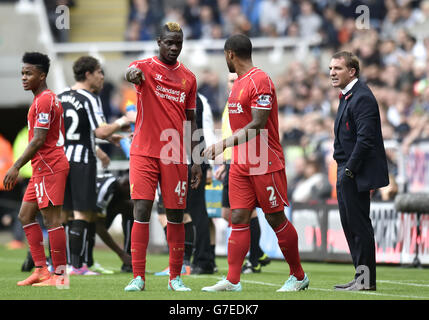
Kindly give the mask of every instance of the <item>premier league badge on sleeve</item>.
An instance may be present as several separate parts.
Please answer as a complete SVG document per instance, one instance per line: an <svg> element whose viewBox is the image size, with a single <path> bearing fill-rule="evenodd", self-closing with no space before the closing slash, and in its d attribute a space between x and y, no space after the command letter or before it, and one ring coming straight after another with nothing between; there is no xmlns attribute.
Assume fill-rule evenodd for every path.
<svg viewBox="0 0 429 320"><path fill-rule="evenodd" d="M49 113L39 113L38 116L38 123L42 124L43 125L48 124L49 122Z"/></svg>
<svg viewBox="0 0 429 320"><path fill-rule="evenodd" d="M267 107L271 104L272 100L272 97L269 95L261 95L257 98L259 99L256 101L259 106L263 107Z"/></svg>

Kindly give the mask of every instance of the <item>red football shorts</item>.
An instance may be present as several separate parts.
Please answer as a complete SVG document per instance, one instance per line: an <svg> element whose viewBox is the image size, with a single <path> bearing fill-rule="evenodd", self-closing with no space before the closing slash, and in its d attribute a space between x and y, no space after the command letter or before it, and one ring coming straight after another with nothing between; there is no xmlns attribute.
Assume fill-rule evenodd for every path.
<svg viewBox="0 0 429 320"><path fill-rule="evenodd" d="M55 206L63 205L65 189L66 182L69 170L64 170L59 172L49 175L44 176L32 177L30 179L25 193L23 199L24 202L38 202L38 208L41 209L48 207L50 202Z"/></svg>
<svg viewBox="0 0 429 320"><path fill-rule="evenodd" d="M131 199L136 200L141 199L154 201L157 187L159 182L165 208L170 209L185 209L188 185L188 169L187 164L181 163L172 163L166 164L161 159L143 156L133 155L130 158L130 170L129 174Z"/></svg>
<svg viewBox="0 0 429 320"><path fill-rule="evenodd" d="M284 210L284 205L289 206L287 195L287 182L285 169L262 175L247 176L234 174L234 172L230 171L229 180L229 197L231 209L247 209L252 210L256 207L260 207L264 213L272 213L282 211Z"/></svg>

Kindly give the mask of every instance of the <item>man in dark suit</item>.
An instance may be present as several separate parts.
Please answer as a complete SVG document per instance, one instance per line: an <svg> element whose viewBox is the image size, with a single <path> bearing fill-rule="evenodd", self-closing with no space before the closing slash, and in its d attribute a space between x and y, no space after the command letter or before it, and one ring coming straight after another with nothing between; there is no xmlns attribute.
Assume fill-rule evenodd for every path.
<svg viewBox="0 0 429 320"><path fill-rule="evenodd" d="M349 52L342 51L333 55L329 67L332 86L341 89L339 106L334 127L335 135L333 156L338 165L337 174L337 195L342 226L347 240L354 266L356 270L354 279L347 284L334 286L336 290L376 290L376 264L374 232L369 214L370 210L370 191L388 185L389 181L386 156L383 142L378 104L373 94L366 84L358 80L360 70L358 57Z"/></svg>

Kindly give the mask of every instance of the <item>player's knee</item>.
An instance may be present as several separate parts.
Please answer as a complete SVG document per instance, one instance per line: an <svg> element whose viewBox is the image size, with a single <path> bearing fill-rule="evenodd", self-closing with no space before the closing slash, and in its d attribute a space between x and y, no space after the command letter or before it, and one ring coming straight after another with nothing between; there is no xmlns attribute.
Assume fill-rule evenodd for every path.
<svg viewBox="0 0 429 320"><path fill-rule="evenodd" d="M248 224L250 223L250 219L251 211L246 209L241 209L237 210L232 210L231 215L231 223L234 224Z"/></svg>
<svg viewBox="0 0 429 320"><path fill-rule="evenodd" d="M46 229L49 229L58 227L62 225L62 219L60 215L48 214L44 214L42 213L44 225L45 225Z"/></svg>
<svg viewBox="0 0 429 320"><path fill-rule="evenodd" d="M19 220L23 226L24 226L33 222L35 221L32 221L31 217L29 217L29 215L22 212L19 212L18 217Z"/></svg>
<svg viewBox="0 0 429 320"><path fill-rule="evenodd" d="M229 222L231 213L231 209L229 208L223 207L221 211L222 218L228 222Z"/></svg>
<svg viewBox="0 0 429 320"><path fill-rule="evenodd" d="M279 212L272 213L266 214L265 213L265 217L269 225L274 229L281 225L287 218L286 217L283 211Z"/></svg>
<svg viewBox="0 0 429 320"><path fill-rule="evenodd" d="M152 202L148 203L150 202L146 200L138 200L134 201L134 209L133 213L134 215L134 219L137 221L144 222L148 222L150 219L151 212L152 206Z"/></svg>
<svg viewBox="0 0 429 320"><path fill-rule="evenodd" d="M176 223L180 223L184 222L183 220L184 214L182 209L166 209L166 213L167 219L169 222Z"/></svg>

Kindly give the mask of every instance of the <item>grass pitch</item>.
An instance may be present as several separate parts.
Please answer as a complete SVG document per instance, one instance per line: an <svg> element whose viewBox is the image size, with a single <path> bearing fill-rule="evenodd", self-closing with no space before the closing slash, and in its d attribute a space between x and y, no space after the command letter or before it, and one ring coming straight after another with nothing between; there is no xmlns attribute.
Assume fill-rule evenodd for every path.
<svg viewBox="0 0 429 320"><path fill-rule="evenodd" d="M377 292L341 292L333 290L333 284L349 282L353 275L353 267L349 264L315 263L303 262L303 267L310 280L310 285L308 290L300 292L288 293L277 293L276 290L281 287L288 276L288 265L282 261L273 261L267 266L262 268L262 273L242 275L243 292L230 292L208 293L200 291L202 287L214 284L227 274L227 262L225 257L217 257L216 262L219 269L218 273L211 275L197 275L183 276L184 283L191 288L192 292L173 292L167 290L168 277L153 276L154 273L164 269L168 263L168 255L148 255L147 262L146 289L142 292L124 292L124 288L132 278L132 273L120 273L121 262L114 253L106 249L100 249L96 248L94 254L95 260L105 267L117 271L112 275L88 276L70 276L70 288L61 290L54 287L35 288L31 287L17 287L16 282L27 277L29 273L19 271L26 254L26 250L8 250L0 245L0 300L171 300L203 300L207 301L220 300L229 300L229 304L236 300L429 300L429 273L427 269L406 268L397 266L377 266Z"/></svg>

